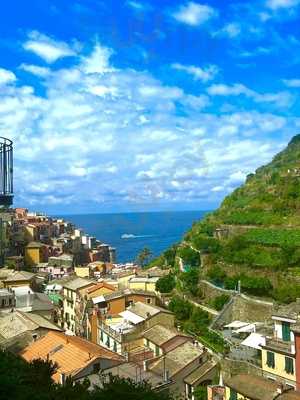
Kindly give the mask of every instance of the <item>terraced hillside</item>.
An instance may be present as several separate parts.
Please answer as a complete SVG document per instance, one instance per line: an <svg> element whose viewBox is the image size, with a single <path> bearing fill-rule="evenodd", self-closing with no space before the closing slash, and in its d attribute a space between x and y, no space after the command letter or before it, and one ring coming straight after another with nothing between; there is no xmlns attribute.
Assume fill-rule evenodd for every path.
<svg viewBox="0 0 300 400"><path fill-rule="evenodd" d="M204 220L196 222L177 247L170 249L157 260L162 265L171 264L175 268L178 264L178 259L191 266L200 267L200 275L226 288L235 288L240 279L242 291L255 295L266 297L272 297L281 302L289 302L300 296L300 135L296 135L291 141L285 150L275 156L271 163L258 169L254 174L249 174L244 185L225 198L219 209L208 215Z"/></svg>

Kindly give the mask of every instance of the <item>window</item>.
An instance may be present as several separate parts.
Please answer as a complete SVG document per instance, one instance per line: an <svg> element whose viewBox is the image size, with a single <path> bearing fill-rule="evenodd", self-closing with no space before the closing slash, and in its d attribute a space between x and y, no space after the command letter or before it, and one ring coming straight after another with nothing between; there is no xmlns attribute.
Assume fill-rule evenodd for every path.
<svg viewBox="0 0 300 400"><path fill-rule="evenodd" d="M291 340L290 327L290 323L286 322L282 322L282 337L283 341L289 341Z"/></svg>
<svg viewBox="0 0 300 400"><path fill-rule="evenodd" d="M289 374L294 374L294 361L293 359L289 357L285 357L285 371Z"/></svg>
<svg viewBox="0 0 300 400"><path fill-rule="evenodd" d="M147 304L151 304L151 298L147 298L146 300Z"/></svg>
<svg viewBox="0 0 300 400"><path fill-rule="evenodd" d="M230 395L229 400L237 400L237 392L234 390L230 388Z"/></svg>
<svg viewBox="0 0 300 400"><path fill-rule="evenodd" d="M116 352L117 352L117 343L115 340L113 346L113 351Z"/></svg>
<svg viewBox="0 0 300 400"><path fill-rule="evenodd" d="M99 372L100 368L100 363L97 363L93 365L93 372L95 373Z"/></svg>
<svg viewBox="0 0 300 400"><path fill-rule="evenodd" d="M100 341L103 342L103 332L101 329L100 334Z"/></svg>
<svg viewBox="0 0 300 400"><path fill-rule="evenodd" d="M273 352L267 351L267 366L270 368L275 368L275 356Z"/></svg>
<svg viewBox="0 0 300 400"><path fill-rule="evenodd" d="M110 338L108 335L106 342L106 346L109 347L110 347Z"/></svg>
<svg viewBox="0 0 300 400"><path fill-rule="evenodd" d="M160 348L159 350L159 346L156 345L155 348L155 355L158 356L159 356L160 351L159 352Z"/></svg>
<svg viewBox="0 0 300 400"><path fill-rule="evenodd" d="M149 347L150 343L149 339L146 339L146 346Z"/></svg>

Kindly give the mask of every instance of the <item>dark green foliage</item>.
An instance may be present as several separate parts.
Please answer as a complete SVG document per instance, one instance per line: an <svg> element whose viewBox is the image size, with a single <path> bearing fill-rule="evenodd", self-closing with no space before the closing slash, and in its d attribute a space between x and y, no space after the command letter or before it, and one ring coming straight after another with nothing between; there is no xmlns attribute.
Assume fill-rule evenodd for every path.
<svg viewBox="0 0 300 400"><path fill-rule="evenodd" d="M169 293L174 289L176 284L174 275L173 274L169 274L160 278L156 283L156 290L157 290L161 293Z"/></svg>
<svg viewBox="0 0 300 400"><path fill-rule="evenodd" d="M192 267L189 271L181 273L180 275L180 279L182 283L182 287L184 292L189 293L195 296L199 295L198 294L199 270L199 269L195 267L193 269Z"/></svg>
<svg viewBox="0 0 300 400"><path fill-rule="evenodd" d="M207 274L208 278L214 283L218 285L223 284L224 281L226 277L226 272L218 265L213 265L209 270Z"/></svg>
<svg viewBox="0 0 300 400"><path fill-rule="evenodd" d="M137 255L136 261L138 265L139 264L142 268L143 267L147 264L148 264L152 256L152 253L150 249L146 247Z"/></svg>
<svg viewBox="0 0 300 400"><path fill-rule="evenodd" d="M192 308L193 310L192 304L188 301L178 296L173 296L169 304L169 309L173 312L174 312L176 319L181 321L185 321L189 319L192 313Z"/></svg>
<svg viewBox="0 0 300 400"><path fill-rule="evenodd" d="M183 246L178 249L177 254L180 258L181 257L184 263L184 264L188 265L192 267L199 266L200 264L200 256L198 252L187 246Z"/></svg>
<svg viewBox="0 0 300 400"><path fill-rule="evenodd" d="M109 376L103 377L101 387L97 387L92 390L88 390L89 386L88 379L80 383L74 383L71 379L67 379L65 386L58 385L51 379L51 375L56 371L56 365L39 360L37 360L29 364L20 358L8 352L0 351L0 399L7 400L121 400L171 400L172 398L168 392L156 392L151 389L150 385L146 382L136 383L133 380Z"/></svg>
<svg viewBox="0 0 300 400"><path fill-rule="evenodd" d="M196 387L193 394L195 399L196 400L207 400L207 387L205 386L200 386Z"/></svg>
<svg viewBox="0 0 300 400"><path fill-rule="evenodd" d="M193 247L204 252L211 253L215 253L219 251L221 247L219 241L216 239L212 237L208 237L201 234L202 235L195 236L192 240Z"/></svg>
<svg viewBox="0 0 300 400"><path fill-rule="evenodd" d="M297 298L300 298L300 285L298 284L294 284L288 283L290 284L282 284L275 289L274 289L272 294L274 299L280 303L288 304L289 303L296 301Z"/></svg>
<svg viewBox="0 0 300 400"><path fill-rule="evenodd" d="M223 309L224 305L229 301L230 297L230 296L226 294L222 294L213 299L210 304L215 309L219 311Z"/></svg>

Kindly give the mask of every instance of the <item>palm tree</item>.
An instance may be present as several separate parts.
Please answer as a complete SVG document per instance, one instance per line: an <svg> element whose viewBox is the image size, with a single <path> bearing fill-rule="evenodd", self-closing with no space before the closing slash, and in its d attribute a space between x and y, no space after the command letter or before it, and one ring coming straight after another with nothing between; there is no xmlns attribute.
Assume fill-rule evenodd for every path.
<svg viewBox="0 0 300 400"><path fill-rule="evenodd" d="M142 267L144 267L149 261L152 256L152 254L151 250L147 247L146 247L137 255L136 262Z"/></svg>

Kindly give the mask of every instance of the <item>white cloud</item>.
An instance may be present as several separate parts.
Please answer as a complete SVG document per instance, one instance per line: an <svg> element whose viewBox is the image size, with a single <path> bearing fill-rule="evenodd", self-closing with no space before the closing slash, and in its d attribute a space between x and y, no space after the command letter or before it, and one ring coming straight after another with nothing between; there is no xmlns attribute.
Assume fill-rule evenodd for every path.
<svg viewBox="0 0 300 400"><path fill-rule="evenodd" d="M236 23L228 23L220 30L214 33L213 32L213 36L226 36L230 38L234 38L240 35L242 30L240 24Z"/></svg>
<svg viewBox="0 0 300 400"><path fill-rule="evenodd" d="M173 18L177 20L178 22L186 24L192 26L197 26L203 24L212 18L217 16L218 14L217 10L216 10L210 6L197 3L195 2L191 1L181 6L172 14Z"/></svg>
<svg viewBox="0 0 300 400"><path fill-rule="evenodd" d="M34 53L48 63L53 63L61 58L68 57L76 55L76 51L65 42L55 40L47 36L36 31L32 31L28 36L28 40L23 44L23 48Z"/></svg>
<svg viewBox="0 0 300 400"><path fill-rule="evenodd" d="M45 67L37 66L38 65L24 64L24 63L20 65L20 69L21 69L34 75L36 75L40 77L46 77L50 75L51 71L49 68Z"/></svg>
<svg viewBox="0 0 300 400"><path fill-rule="evenodd" d="M248 173L269 160L281 147L272 137L290 137L295 130L297 121L268 112L251 111L218 113L205 108L214 100L199 90L195 96L176 86L167 86L148 72L131 69L115 69L110 58L112 51L97 44L90 54L80 55L76 60L78 64L50 71L50 80L37 73L35 81L41 79L45 89L43 97L30 86L14 85L4 85L0 95L0 136L7 136L15 141L15 155L16 205L37 205L42 208L52 204L59 210L69 204L71 209L77 204L83 209L90 209L91 204L116 206L132 204L163 204L206 201L206 204L218 201ZM245 86L239 85L233 88L229 87L214 89L220 93L245 93L259 101L263 98L272 104L275 100L267 94L253 92ZM34 68L25 66L28 72L40 72Z"/></svg>
<svg viewBox="0 0 300 400"><path fill-rule="evenodd" d="M203 68L198 67L191 65L183 65L179 63L175 63L171 65L172 68L177 70L186 72L188 74L192 75L193 79L198 80L202 80L200 81L206 82L210 80L213 80L218 73L219 72L219 68L215 65L209 65Z"/></svg>
<svg viewBox="0 0 300 400"><path fill-rule="evenodd" d="M98 44L94 47L93 53L87 57L83 57L81 66L82 70L86 73L100 73L100 74L111 71L112 69L109 64L109 62L110 58L113 53L114 52L110 49L105 47L103 47Z"/></svg>
<svg viewBox="0 0 300 400"><path fill-rule="evenodd" d="M269 93L259 93L249 88L242 84L235 84L231 85L221 84L212 84L207 90L210 95L215 96L238 96L243 95L250 98L254 101L258 103L273 103L279 107L286 107L292 104L294 100L292 96L289 92Z"/></svg>
<svg viewBox="0 0 300 400"><path fill-rule="evenodd" d="M300 4L300 0L267 0L266 5L269 8L273 10L282 9L286 9L295 7Z"/></svg>
<svg viewBox="0 0 300 400"><path fill-rule="evenodd" d="M296 88L300 88L300 79L286 79L282 81L284 82L284 83L287 87Z"/></svg>
<svg viewBox="0 0 300 400"><path fill-rule="evenodd" d="M1 68L0 69L0 85L12 83L12 82L16 81L16 77L14 73L11 71Z"/></svg>

